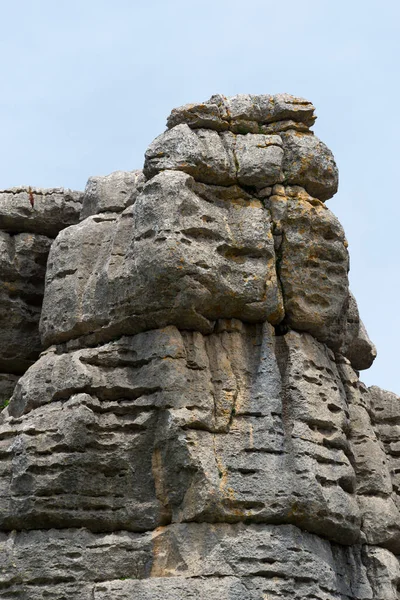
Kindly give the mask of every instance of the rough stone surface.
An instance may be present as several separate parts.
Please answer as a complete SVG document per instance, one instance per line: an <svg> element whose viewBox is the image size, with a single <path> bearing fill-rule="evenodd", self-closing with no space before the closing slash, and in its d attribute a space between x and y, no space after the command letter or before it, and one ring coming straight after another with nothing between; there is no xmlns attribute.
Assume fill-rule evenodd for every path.
<svg viewBox="0 0 400 600"><path fill-rule="evenodd" d="M0 338L0 371L19 374L24 372L37 357L41 347L38 328L42 300L43 296L46 261L52 240L44 236L30 233L12 234L0 231L0 270L1 274L0 309L0 316L2 323L2 334Z"/></svg>
<svg viewBox="0 0 400 600"><path fill-rule="evenodd" d="M62 188L52 188L48 189L38 188L20 187L0 191L0 230L16 233L35 233L54 238L64 228L78 222L82 203L82 193Z"/></svg>
<svg viewBox="0 0 400 600"><path fill-rule="evenodd" d="M306 331L335 349L340 349L344 341L346 313L349 301L348 278L349 260L344 232L336 217L326 207L323 203L313 198L298 187L288 187L279 193L269 197L267 205L271 211L277 256L277 270L284 297L285 319L289 326L300 331Z"/></svg>
<svg viewBox="0 0 400 600"><path fill-rule="evenodd" d="M283 142L284 154L283 167L285 182L292 185L298 185L304 187L309 194L323 201L329 199L336 193L338 186L338 171L332 154L325 144L312 134L308 133L302 133L295 131L282 132L281 137Z"/></svg>
<svg viewBox="0 0 400 600"><path fill-rule="evenodd" d="M206 128L219 131L230 130L237 133L259 133L260 128L269 126L274 123L280 126L284 123L297 124L303 124L307 130L315 121L314 106L307 100L286 94L268 95L260 95L240 94L230 98L220 95L213 96L206 102L199 104L189 104L173 110L167 120L168 129L184 123L194 129L201 128Z"/></svg>
<svg viewBox="0 0 400 600"><path fill-rule="evenodd" d="M350 361L354 369L359 370L368 369L372 364L377 354L376 348L370 339L363 323L360 318L356 300L350 291L349 296L349 305L347 313L346 334L343 351L345 355Z"/></svg>
<svg viewBox="0 0 400 600"><path fill-rule="evenodd" d="M0 409L5 408L8 404L14 390L16 384L19 378L18 375L14 375L9 373L0 373Z"/></svg>
<svg viewBox="0 0 400 600"><path fill-rule="evenodd" d="M237 188L208 189L196 183L190 175L172 171L167 171L156 176L147 183L133 206L125 210L120 217L105 215L91 217L61 233L52 247L46 277L46 291L41 322L44 344L55 343L75 337L93 333L97 341L118 334L135 332L171 324L210 333L216 319L222 317L261 322L266 319L275 324L283 318L283 305L275 268L275 255L270 219L261 202Z"/></svg>
<svg viewBox="0 0 400 600"><path fill-rule="evenodd" d="M118 171L114 172L107 176L90 177L86 185L82 201L82 208L79 219L83 220L89 216L100 213L107 212L121 212L127 207L133 204L144 183L144 176L141 170L137 170L130 172Z"/></svg>
<svg viewBox="0 0 400 600"><path fill-rule="evenodd" d="M309 131L315 119L312 103L286 94L213 96L209 101L172 110L167 129L147 149L143 171L121 172L89 179L84 195L60 190L15 190L0 194L1 340L0 347L0 598L27 600L186 600L400 600L400 397L375 387L367 388L358 378L358 370L368 368L376 355L348 285L349 258L343 229L324 203L337 189L337 171L331 152ZM40 315L41 342L36 327Z"/></svg>
<svg viewBox="0 0 400 600"><path fill-rule="evenodd" d="M60 230L78 221L81 204L81 193L60 189L15 188L0 191L0 321L1 325L0 350L0 405L3 406L10 398L17 379L37 358L41 349L41 345L38 327L43 296L47 256L53 239Z"/></svg>

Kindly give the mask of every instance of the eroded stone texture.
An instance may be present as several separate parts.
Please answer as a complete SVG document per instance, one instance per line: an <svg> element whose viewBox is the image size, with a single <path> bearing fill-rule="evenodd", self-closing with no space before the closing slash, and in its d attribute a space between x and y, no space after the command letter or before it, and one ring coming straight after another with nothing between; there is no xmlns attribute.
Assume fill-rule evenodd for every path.
<svg viewBox="0 0 400 600"><path fill-rule="evenodd" d="M293 131L288 131L281 134L284 151L283 169L285 182L288 184L301 186L305 188L309 194L323 201L329 199L336 193L338 185L338 171L332 154L325 144L312 134Z"/></svg>
<svg viewBox="0 0 400 600"><path fill-rule="evenodd" d="M1 375L0 396L0 406L8 402L18 375L22 374L37 358L41 349L41 345L38 327L44 290L44 282L47 258L52 240L61 229L78 221L81 204L81 193L60 189L14 188L0 191L0 320L1 326L0 349L0 371Z"/></svg>
<svg viewBox="0 0 400 600"><path fill-rule="evenodd" d="M41 234L53 238L64 228L77 222L82 204L82 192L79 192L61 188L52 188L48 189L38 188L20 187L0 191L0 230L20 233L24 232ZM34 207L30 206L33 201Z"/></svg>
<svg viewBox="0 0 400 600"><path fill-rule="evenodd" d="M269 216L261 202L237 188L205 189L186 174L167 171L148 181L134 205L123 212L120 217L105 214L91 217L61 233L52 248L48 264L45 296L41 324L44 343L49 344L88 334L95 334L97 340L126 332L130 333L171 324L184 328L210 332L216 319L221 317L277 323L283 318L283 304L275 269L275 256Z"/></svg>
<svg viewBox="0 0 400 600"><path fill-rule="evenodd" d="M349 267L347 245L342 227L335 216L328 210L324 204L308 195L302 188L288 186L282 194L269 196L268 202L273 222L273 228L277 249L277 269L283 292L285 311L285 320L291 328L301 331L307 331L336 350L342 346L344 340L345 322L349 299L348 282L348 271Z"/></svg>
<svg viewBox="0 0 400 600"><path fill-rule="evenodd" d="M114 172L107 176L90 177L86 185L82 201L82 209L80 215L81 221L91 215L106 212L121 212L127 207L134 203L138 194L142 189L144 182L144 177L142 171L136 170L130 172L118 171Z"/></svg>
<svg viewBox="0 0 400 600"><path fill-rule="evenodd" d="M220 321L217 332L207 337L197 332L181 332L174 327L126 337L97 348L77 350L61 354L49 350L19 382L7 412L12 420L2 423L3 453L8 457L2 481L1 524L3 529L46 527L89 526L94 531L122 529L143 530L171 521L288 522L344 544L357 542L361 520L355 496L355 475L348 457L346 398L329 351L307 334L292 333L280 339L276 351L272 326L244 326L240 321Z"/></svg>
<svg viewBox="0 0 400 600"><path fill-rule="evenodd" d="M242 133L258 133L260 128L275 123L280 125L284 123L301 124L307 129L315 122L314 107L310 102L302 98L295 97L288 94L263 95L240 94L229 98L222 95L214 95L206 102L199 104L189 104L173 110L167 120L168 129L184 122L194 129L206 127L213 130L222 131L230 129L235 132Z"/></svg>
<svg viewBox="0 0 400 600"><path fill-rule="evenodd" d="M332 153L309 131L315 119L312 103L289 95L238 95L230 99L218 94L205 103L173 109L166 130L148 147L143 171L121 172L89 179L78 224L81 195L60 190L15 190L0 195L0 216L4 309L3 322L13 313L0 346L0 393L4 398L0 422L0 593L3 598L106 600L187 600L398 600L400 539L399 488L400 400L396 395L360 383L357 370L370 367L376 354L359 316L357 305L348 288L348 251L343 229L323 202L336 193L338 177ZM15 368L18 359L34 361L40 348L38 337L27 337L28 317L20 318L23 300L38 320L47 252L58 230L47 263L45 296L41 313L42 354L11 390L29 362ZM4 361L18 372L9 375Z"/></svg>
<svg viewBox="0 0 400 600"><path fill-rule="evenodd" d="M363 562L367 569L367 575L372 587L374 600L398 600L399 596L400 572L400 566L398 558L388 551L382 548L370 546L366 546L363 553Z"/></svg>
<svg viewBox="0 0 400 600"><path fill-rule="evenodd" d="M0 371L18 374L22 374L37 357L41 347L38 328L42 300L43 296L46 261L52 240L39 234L25 233L13 235L0 231L0 270L1 274L0 309L0 317L2 324L2 334L0 338Z"/></svg>
<svg viewBox="0 0 400 600"><path fill-rule="evenodd" d="M360 318L357 303L351 291L349 294L349 305L347 313L346 333L343 350L345 355L350 361L354 369L359 370L368 369L372 364L377 354L375 346L371 341L364 325Z"/></svg>
<svg viewBox="0 0 400 600"><path fill-rule="evenodd" d="M368 389L359 381L357 375L344 358L339 368L346 392L350 408L350 441L354 458L353 462L357 477L357 488L358 502L362 518L362 531L366 540L370 544L382 546L397 554L400 552L400 516L398 498L398 488L396 484L396 468L393 464L390 449L384 446L373 406L382 407L382 403L375 399L385 397L385 392L377 388ZM399 398L391 394L395 404L399 405Z"/></svg>
<svg viewBox="0 0 400 600"><path fill-rule="evenodd" d="M360 555L360 548L347 549L306 533L292 526L190 523L161 528L154 532L136 534L123 531L113 534L94 534L84 529L77 530L71 529L45 531L13 532L0 538L0 561L2 573L2 592L5 598L19 597L37 600L46 597L59 600L68 597L83 600L118 598L156 599L199 598L250 599L279 598L312 598L320 600L351 598L365 600L373 598Z"/></svg>

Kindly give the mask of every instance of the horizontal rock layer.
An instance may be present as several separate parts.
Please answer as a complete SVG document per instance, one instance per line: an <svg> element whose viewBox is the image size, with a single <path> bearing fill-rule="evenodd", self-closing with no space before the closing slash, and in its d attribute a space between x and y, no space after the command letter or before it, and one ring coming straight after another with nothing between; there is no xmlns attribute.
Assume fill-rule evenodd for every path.
<svg viewBox="0 0 400 600"><path fill-rule="evenodd" d="M167 129L147 150L143 170L90 178L83 194L25 189L6 192L4 230L1 234L4 295L18 307L25 301L32 314L32 332L16 310L0 351L0 363L9 369L0 378L0 393L7 396L0 418L0 592L3 598L106 599L223 599L398 600L400 575L399 397L378 388L367 389L359 380L357 370L369 367L376 356L349 288L347 242L341 225L323 202L337 190L337 169L331 152L309 130L315 119L312 103L284 94L272 96L213 96L208 102L172 110ZM57 219L63 223L56 240L52 240ZM41 344L42 354L18 380L37 355ZM36 331L40 313L41 343ZM65 217L73 204L73 217Z"/></svg>
<svg viewBox="0 0 400 600"><path fill-rule="evenodd" d="M38 327L44 290L44 283L47 258L53 238L64 228L78 221L81 207L81 193L62 189L15 188L0 191L0 315L2 330L0 342L0 406L7 404L12 394L16 375L21 375L37 358L41 349L41 345Z"/></svg>
<svg viewBox="0 0 400 600"><path fill-rule="evenodd" d="M48 532L41 530L4 535L0 541L3 598L20 597L34 600L43 598L43 593L52 600L70 597L84 600L117 598L154 600L159 599L195 598L236 599L287 598L328 600L353 598L357 600L378 599L397 599L396 591L397 571L390 571L394 558L388 551L366 547L363 551L358 545L351 549L334 544L291 526L190 523L163 527L152 533L136 534L123 531L111 534L94 534L84 529L52 530ZM378 586L372 589L368 577L375 569L379 574ZM26 564L30 565L29 573L24 572Z"/></svg>

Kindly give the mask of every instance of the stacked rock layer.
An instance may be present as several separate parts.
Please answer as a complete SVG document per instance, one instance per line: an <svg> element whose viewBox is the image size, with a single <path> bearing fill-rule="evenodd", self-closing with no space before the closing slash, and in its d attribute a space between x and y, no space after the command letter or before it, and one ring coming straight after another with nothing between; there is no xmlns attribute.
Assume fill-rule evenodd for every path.
<svg viewBox="0 0 400 600"><path fill-rule="evenodd" d="M357 372L370 366L376 354L359 316L356 301L348 289L348 245L341 224L323 203L337 192L338 173L331 151L309 130L315 119L312 103L284 94L273 96L213 96L208 102L172 110L165 132L148 147L143 170L90 179L84 194L80 222L62 230L50 247L40 328L43 353L18 381L11 401L0 416L0 592L4 598L67 600L168 600L196 598L207 600L398 600L400 596L400 486L400 398L388 392L361 384ZM21 239L21 253L29 252Z"/></svg>
<svg viewBox="0 0 400 600"><path fill-rule="evenodd" d="M38 357L42 348L39 333L39 321L43 297L46 262L52 241L62 229L78 222L82 203L82 193L62 189L15 188L0 191L0 318L2 335L0 341L0 408L8 404L17 380Z"/></svg>

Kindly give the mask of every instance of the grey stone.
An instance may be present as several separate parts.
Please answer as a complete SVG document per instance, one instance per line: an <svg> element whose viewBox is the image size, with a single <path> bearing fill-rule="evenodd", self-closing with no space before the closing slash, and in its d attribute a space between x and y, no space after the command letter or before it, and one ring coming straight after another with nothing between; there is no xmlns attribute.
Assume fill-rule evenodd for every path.
<svg viewBox="0 0 400 600"><path fill-rule="evenodd" d="M369 390L371 401L371 410L373 426L382 444L387 456L394 494L393 498L398 511L400 511L400 397L393 393L381 389L376 386L372 386Z"/></svg>
<svg viewBox="0 0 400 600"><path fill-rule="evenodd" d="M52 240L44 236L30 233L12 234L0 231L0 320L2 327L2 334L0 340L0 370L13 374L22 374L38 356L41 348L38 326L43 295L46 261Z"/></svg>
<svg viewBox="0 0 400 600"><path fill-rule="evenodd" d="M142 190L145 180L143 173L139 170L129 172L117 171L105 176L90 177L87 183L83 197L82 209L80 215L81 221L91 215L106 212L121 212L126 208L134 203L138 194Z"/></svg>
<svg viewBox="0 0 400 600"><path fill-rule="evenodd" d="M62 190L17 189L0 194L1 343L0 358L0 597L24 600L188 599L221 600L393 600L398 598L400 539L400 397L378 388L367 388L359 379L357 370L371 366L375 353L348 288L348 254L343 229L323 203L337 188L337 171L330 151L307 130L315 120L313 106L305 100L286 95L239 95L229 98L217 94L205 103L173 110L167 130L149 146L143 172L121 172L89 179L78 224L82 195ZM42 345L37 337L37 319L41 311ZM46 291L41 309L45 267Z"/></svg>
<svg viewBox="0 0 400 600"><path fill-rule="evenodd" d="M282 143L280 136L270 135L272 136L248 134L236 136L235 154L238 167L237 172L237 179L240 185L249 186L253 186L263 188L283 180L281 170L283 155Z"/></svg>
<svg viewBox="0 0 400 600"><path fill-rule="evenodd" d="M372 426L369 414L364 407L351 404L349 408L351 427L351 441L355 467L357 474L357 493L360 495L374 495L388 497L392 492L392 485L388 462L387 458Z"/></svg>
<svg viewBox="0 0 400 600"><path fill-rule="evenodd" d="M162 170L179 170L191 175L198 181L218 185L230 185L236 182L236 172L232 144L230 148L224 144L217 132L204 129L193 131L185 124L181 124L162 134L151 143L145 154L144 173L147 178L151 178Z"/></svg>
<svg viewBox="0 0 400 600"><path fill-rule="evenodd" d="M0 431L5 457L0 511L2 528L88 526L95 532L121 528L140 531L171 521L219 521L287 522L347 545L358 540L360 521L355 494L355 474L348 456L346 399L328 350L306 334L291 333L280 339L276 351L272 326L244 326L240 321L220 320L215 334L204 336L197 332L180 332L174 327L143 333L101 346L64 353L49 351L19 380Z"/></svg>
<svg viewBox="0 0 400 600"><path fill-rule="evenodd" d="M135 534L124 531L110 534L94 534L85 529L41 530L3 534L0 540L2 580L2 592L5 598L13 596L38 600L44 597L55 599L70 597L82 599L135 598L214 598L263 600L265 596L302 599L312 592L314 598L323 600L349 598L356 600L365 600L373 598L358 548L345 549L289 526L226 524L189 523L162 528L153 533ZM369 565L376 559L374 555L369 560Z"/></svg>
<svg viewBox="0 0 400 600"><path fill-rule="evenodd" d="M360 318L357 303L351 291L349 294L349 307L347 312L346 335L344 342L344 354L350 361L355 370L362 370L370 368L376 357L377 353L375 346L371 341L364 325Z"/></svg>
<svg viewBox="0 0 400 600"><path fill-rule="evenodd" d="M173 109L167 120L167 125L169 129L181 124L188 124L192 129L201 128L205 128L220 131L227 130L229 127L229 122L223 117L225 116L224 111L221 111L218 105L210 102L206 102L201 104L188 104L178 108Z"/></svg>
<svg viewBox="0 0 400 600"><path fill-rule="evenodd" d="M295 131L289 131L280 133L283 143L284 155L283 164L284 180L286 184L303 186L310 195L322 201L329 199L336 193L338 186L338 171L332 154L325 144L319 140L316 136L310 133L305 134Z"/></svg>
<svg viewBox="0 0 400 600"><path fill-rule="evenodd" d="M0 373L0 411L4 407L8 405L19 377L15 375L7 373Z"/></svg>
<svg viewBox="0 0 400 600"><path fill-rule="evenodd" d="M393 405L400 406L400 400L393 395L376 388L367 389L358 379L347 360L343 358L339 369L349 405L350 419L350 435L351 449L353 456L352 462L357 476L357 497L362 517L362 532L368 544L382 546L397 554L400 550L400 520L398 486L396 479L396 466L389 446L381 442L385 439L384 432L380 431L382 424L388 423L385 418L382 399L388 394L392 399L398 399Z"/></svg>
<svg viewBox="0 0 400 600"><path fill-rule="evenodd" d="M297 186L286 190L287 197L274 195L269 198L268 203L272 218L274 235L282 235L277 258L277 272L283 291L285 311L285 320L289 326L298 331L305 331L335 349L339 349L343 343L348 301L348 271L349 267L347 245L342 227L335 216L319 201L314 199Z"/></svg>
<svg viewBox="0 0 400 600"><path fill-rule="evenodd" d="M396 554L400 554L400 515L393 497L367 496L359 496L358 500L363 519L363 531L368 544L382 546L390 550Z"/></svg>
<svg viewBox="0 0 400 600"><path fill-rule="evenodd" d="M20 187L0 191L0 230L19 233L23 232L36 233L55 238L59 231L68 226L78 222L84 193L61 188L51 188L47 189L39 188ZM33 198L34 207L30 206Z"/></svg>
<svg viewBox="0 0 400 600"><path fill-rule="evenodd" d="M387 550L377 547L369 546L365 546L363 557L363 562L367 569L367 575L373 589L373 596L374 600L398 600L398 589L400 582L400 567L398 558Z"/></svg>
<svg viewBox="0 0 400 600"><path fill-rule="evenodd" d="M88 529L58 529L13 532L6 534L0 534L0 557L1 591L2 598L16 598L26 600L41 600L45 598L61 600L66 598L89 600L93 598L92 592L95 582L119 579L146 577L150 575L152 560L152 537L150 533L138 534L122 531L111 533L92 534Z"/></svg>
<svg viewBox="0 0 400 600"><path fill-rule="evenodd" d="M236 133L272 133L276 131L285 130L288 122L292 128L301 123L306 130L315 122L314 109L312 104L306 100L286 94L263 95L239 94L228 98L222 95L214 95L206 102L199 104L189 104L173 110L167 120L167 124L169 128L183 123L187 124L192 128L207 128L219 131L230 129ZM260 126L273 123L275 127L268 131L260 131Z"/></svg>
<svg viewBox="0 0 400 600"><path fill-rule="evenodd" d="M41 319L43 342L47 345L95 332L98 341L114 336L173 324L186 329L196 329L205 333L212 331L214 321L219 318L237 318L253 322L268 320L277 324L283 317L283 305L275 270L275 257L269 217L261 202L242 193L239 188L228 189L226 199L217 192L215 196L184 173L165 171L148 182L132 207L127 208L118 218L111 215L93 216L61 233L52 247L48 263L45 295Z"/></svg>

